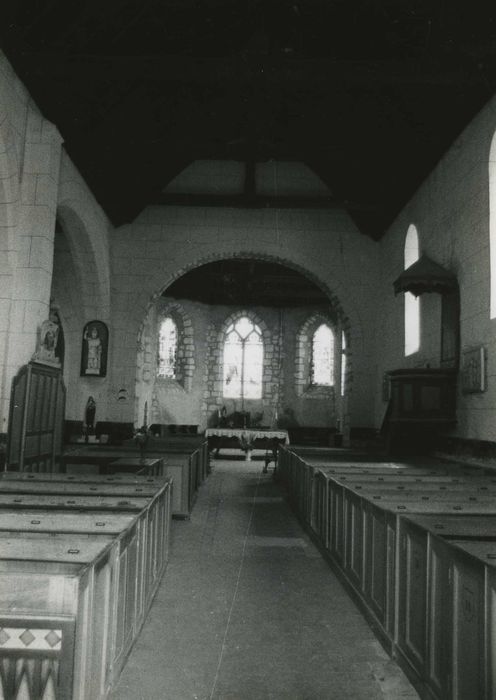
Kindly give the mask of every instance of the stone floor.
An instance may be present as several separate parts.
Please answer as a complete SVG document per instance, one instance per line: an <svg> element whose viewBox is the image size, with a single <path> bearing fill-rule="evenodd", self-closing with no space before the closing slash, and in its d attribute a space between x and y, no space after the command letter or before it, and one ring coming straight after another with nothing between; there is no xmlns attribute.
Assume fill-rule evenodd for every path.
<svg viewBox="0 0 496 700"><path fill-rule="evenodd" d="M271 475L262 475L262 461L214 460L213 471L201 489L190 521L173 521L171 559L146 622L111 698L117 700L411 700L419 697L396 664L386 655L362 616L289 509Z"/></svg>

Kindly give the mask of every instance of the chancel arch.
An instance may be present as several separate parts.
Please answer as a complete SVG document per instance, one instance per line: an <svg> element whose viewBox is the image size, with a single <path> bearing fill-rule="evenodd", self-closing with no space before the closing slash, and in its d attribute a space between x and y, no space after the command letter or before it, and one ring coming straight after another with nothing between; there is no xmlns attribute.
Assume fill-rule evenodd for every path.
<svg viewBox="0 0 496 700"><path fill-rule="evenodd" d="M136 396L134 421L136 425L141 423L145 402L149 406L148 415L151 422L206 427L213 424L219 411L224 408L228 415L248 410L251 419L264 426L274 426L287 407L291 407L298 422L335 427L339 417L341 424L346 424L344 405L341 395L341 340L344 329L353 338L351 322L346 317L339 301L321 281L299 267L271 256L247 254L233 258L211 258L179 274L151 300L140 329L137 354ZM260 375L260 395L247 396L246 390L233 396L226 389L225 363L226 337L241 319L259 339ZM327 386L314 387L310 408L307 399L302 397L295 380L300 333L305 323L316 332L321 325L328 329L332 342L332 374ZM156 376L159 319L166 313L172 316L178 328L178 363L185 351L181 382L161 379ZM286 303L282 297L290 290L302 298ZM168 381L171 386L163 393L156 387ZM346 351L350 367L353 339ZM182 327L189 335L182 336Z"/></svg>
<svg viewBox="0 0 496 700"><path fill-rule="evenodd" d="M364 289L373 289L373 279L378 270L378 247L370 241L355 237L356 230L347 219L338 218L336 211L319 213L318 217L306 212L246 211L229 211L218 208L186 210L172 206L149 208L131 225L123 226L112 234L112 297L115 310L112 333L113 345L119 352L119 361L112 365L112 391L124 387L133 398L137 340L148 308L174 284L202 266L225 260L262 261L281 265L313 282L325 298L325 305L333 309L349 332L349 356L353 355L353 391L348 392L351 412L356 412L358 421L363 425L371 419L372 405L361 398L373 387L374 379L370 349L374 336L376 307L371 306L371 313L364 313L362 298ZM132 422L134 418L134 397L129 403L113 403L112 419ZM318 247L306 245L301 233L307 226L318 227L312 233L312 240L318 241ZM357 245L364 255L370 255L370 264L363 266L363 257L357 254ZM133 259L128 258L131 247L135 252ZM132 365L133 371L131 381L128 369Z"/></svg>

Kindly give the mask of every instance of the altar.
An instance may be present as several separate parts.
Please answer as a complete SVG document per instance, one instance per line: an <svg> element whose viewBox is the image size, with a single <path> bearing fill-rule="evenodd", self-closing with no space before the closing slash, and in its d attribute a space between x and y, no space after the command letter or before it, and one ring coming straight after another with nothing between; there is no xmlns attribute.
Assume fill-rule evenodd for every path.
<svg viewBox="0 0 496 700"><path fill-rule="evenodd" d="M205 436L208 442L209 451L214 451L217 456L221 448L225 448L229 447L234 448L241 449L245 452L247 461L251 460L252 452L255 449L262 449L271 454L271 458L266 457L265 464L265 470L270 460L276 462L277 457L278 444L289 444L289 436L287 430L271 430L251 428L242 429L234 428L210 428L205 431Z"/></svg>

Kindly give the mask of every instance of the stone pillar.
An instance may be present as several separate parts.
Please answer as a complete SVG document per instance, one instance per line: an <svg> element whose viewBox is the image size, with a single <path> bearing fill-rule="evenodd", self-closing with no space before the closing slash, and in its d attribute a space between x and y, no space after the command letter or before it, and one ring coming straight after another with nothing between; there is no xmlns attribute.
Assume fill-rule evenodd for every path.
<svg viewBox="0 0 496 700"><path fill-rule="evenodd" d="M18 203L11 203L16 210L16 225L13 240L14 265L11 281L11 301L3 368L4 384L4 399L10 395L10 383L20 367L30 360L36 348L37 331L42 321L48 318L52 275L55 226L62 138L55 126L46 120L37 112L30 110L28 114L20 182L20 197ZM2 431L6 429L8 417L4 400L2 408Z"/></svg>
<svg viewBox="0 0 496 700"><path fill-rule="evenodd" d="M7 429L8 410L10 398L10 383L7 379L7 369L6 360L8 349L9 332L12 307L12 296L16 258L14 246L18 211L19 185L18 165L14 140L6 118L2 114L2 123L0 127L0 433L5 433Z"/></svg>

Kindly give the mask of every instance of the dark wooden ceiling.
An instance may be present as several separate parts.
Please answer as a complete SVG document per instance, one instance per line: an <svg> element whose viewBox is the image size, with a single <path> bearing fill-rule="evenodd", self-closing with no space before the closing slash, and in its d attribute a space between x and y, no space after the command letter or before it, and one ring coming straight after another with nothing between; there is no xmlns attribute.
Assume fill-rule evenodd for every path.
<svg viewBox="0 0 496 700"><path fill-rule="evenodd" d="M309 306L329 309L329 299L319 287L301 273L280 264L248 259L227 259L203 265L183 275L165 290L163 296L196 301L212 305L231 305L248 308L255 306L286 307Z"/></svg>
<svg viewBox="0 0 496 700"><path fill-rule="evenodd" d="M271 158L305 161L328 185L334 197L318 206L345 206L362 231L377 239L463 128L496 91L496 2L454 0L126 0L5 0L0 11L0 40L2 48L47 118L56 123L65 139L65 147L115 225L132 220L147 204L163 201L163 189L193 159L238 159L250 163ZM246 206L258 204L247 187Z"/></svg>

